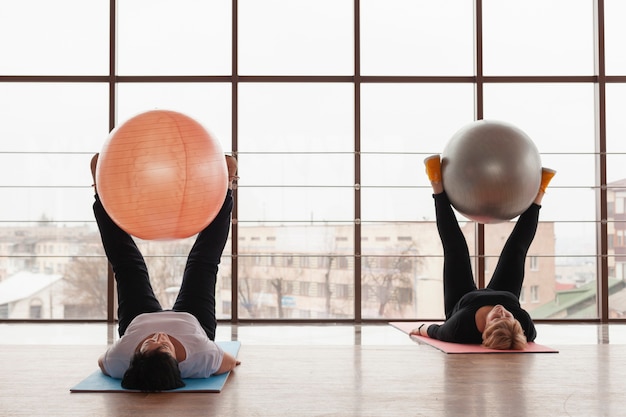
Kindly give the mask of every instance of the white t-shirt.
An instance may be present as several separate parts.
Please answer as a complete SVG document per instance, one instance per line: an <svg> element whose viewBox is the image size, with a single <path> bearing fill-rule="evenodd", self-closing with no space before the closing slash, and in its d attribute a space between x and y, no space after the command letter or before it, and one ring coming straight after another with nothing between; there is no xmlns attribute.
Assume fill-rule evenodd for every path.
<svg viewBox="0 0 626 417"><path fill-rule="evenodd" d="M164 311L162 312L140 314L130 323L124 335L111 346L106 352L103 359L104 368L109 375L115 378L122 379L124 374L128 367L137 347L141 341L151 334L158 332L162 332L172 336L182 343L186 351L186 359L178 364L182 378L207 378L216 372L221 365L224 354L222 348L208 338L197 319L193 315L183 312Z"/></svg>

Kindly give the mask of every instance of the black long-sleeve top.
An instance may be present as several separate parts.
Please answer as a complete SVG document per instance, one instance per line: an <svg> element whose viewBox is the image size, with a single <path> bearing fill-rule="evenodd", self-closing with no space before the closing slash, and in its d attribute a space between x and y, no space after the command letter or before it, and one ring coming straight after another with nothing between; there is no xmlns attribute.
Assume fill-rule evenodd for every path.
<svg viewBox="0 0 626 417"><path fill-rule="evenodd" d="M536 330L530 316L525 310L521 308L518 298L513 294L507 291L499 291L488 289L478 289L464 295L456 304L450 317L442 324L433 324L429 326L427 332L429 337L448 342L472 344L482 344L482 335L476 326L475 315L479 308L490 305L493 306L499 304L512 313L515 318L519 321L525 333L528 342L532 342L536 337Z"/></svg>

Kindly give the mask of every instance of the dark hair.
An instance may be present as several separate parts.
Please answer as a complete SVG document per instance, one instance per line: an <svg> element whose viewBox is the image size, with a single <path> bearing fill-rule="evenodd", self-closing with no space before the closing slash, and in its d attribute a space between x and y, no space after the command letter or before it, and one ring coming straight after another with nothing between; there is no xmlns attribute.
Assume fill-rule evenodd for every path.
<svg viewBox="0 0 626 417"><path fill-rule="evenodd" d="M177 360L168 353L156 350L145 353L138 352L134 354L129 367L124 374L121 384L123 388L139 390L147 392L151 392L174 389L186 386L183 382Z"/></svg>

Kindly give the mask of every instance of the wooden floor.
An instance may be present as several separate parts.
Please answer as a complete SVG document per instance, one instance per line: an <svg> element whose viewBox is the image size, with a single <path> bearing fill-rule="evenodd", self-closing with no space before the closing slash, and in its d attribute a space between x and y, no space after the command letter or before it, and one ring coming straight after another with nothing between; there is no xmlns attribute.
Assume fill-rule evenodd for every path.
<svg viewBox="0 0 626 417"><path fill-rule="evenodd" d="M0 324L0 416L81 416L169 416L276 416L448 416L551 416L626 416L626 325L538 325L539 342L559 349L560 353L447 355L429 346L415 343L398 330L386 325L272 326L224 325L219 328L217 340L241 340L242 346L239 357L243 363L229 378L223 391L217 394L173 393L70 393L69 388L97 369L96 359L113 339L115 327L103 324Z"/></svg>

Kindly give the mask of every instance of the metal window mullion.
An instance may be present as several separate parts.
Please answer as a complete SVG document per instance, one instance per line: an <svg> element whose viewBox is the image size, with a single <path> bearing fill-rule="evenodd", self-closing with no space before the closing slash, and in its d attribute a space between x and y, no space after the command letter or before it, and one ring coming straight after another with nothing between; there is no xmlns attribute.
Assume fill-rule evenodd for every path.
<svg viewBox="0 0 626 417"><path fill-rule="evenodd" d="M608 222L606 160L606 82L605 59L604 16L604 0L595 0L594 5L595 64L597 79L595 94L596 130L595 134L596 148L596 182L599 186L596 201L597 216L599 220L597 224L597 246L599 253L599 260L597 264L597 274L599 279L596 280L597 288L597 308L601 323L607 323L609 319L608 256Z"/></svg>
<svg viewBox="0 0 626 417"><path fill-rule="evenodd" d="M475 40L474 48L475 70L475 120L481 120L484 116L484 85L483 62L483 41L482 0L475 0L474 18ZM475 223L475 267L477 282L477 286L481 288L485 287L485 228L483 224Z"/></svg>
<svg viewBox="0 0 626 417"><path fill-rule="evenodd" d="M238 0L233 0L232 5L232 40L231 51L232 67L231 72L232 76L231 87L232 85L231 100L231 104L232 108L231 113L232 132L231 143L233 154L236 158L238 154ZM233 193L234 201L232 214L231 231L231 323L238 323L239 318L238 301L238 209L237 187L233 187Z"/></svg>
<svg viewBox="0 0 626 417"><path fill-rule="evenodd" d="M360 56L360 0L355 0L354 3L354 176L355 180L354 195L354 257L354 320L357 324L362 322L362 292L361 281L362 267L361 263L362 259L362 249L361 236L362 232L361 211L361 157L360 152L361 148L360 121L361 96Z"/></svg>
<svg viewBox="0 0 626 417"><path fill-rule="evenodd" d="M110 0L109 33L109 75L108 79L109 99L109 121L108 126L110 132L114 129L116 121L116 103L117 99L116 92L116 69L117 65L116 58L117 27L116 23L117 17L116 0ZM107 271L107 322L112 323L115 321L116 290L114 274L111 265L107 262L108 266Z"/></svg>

